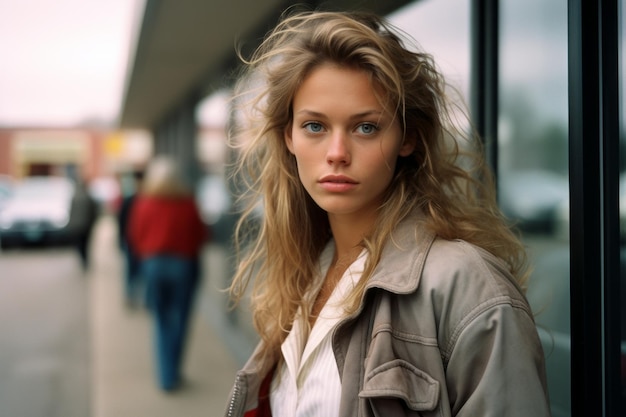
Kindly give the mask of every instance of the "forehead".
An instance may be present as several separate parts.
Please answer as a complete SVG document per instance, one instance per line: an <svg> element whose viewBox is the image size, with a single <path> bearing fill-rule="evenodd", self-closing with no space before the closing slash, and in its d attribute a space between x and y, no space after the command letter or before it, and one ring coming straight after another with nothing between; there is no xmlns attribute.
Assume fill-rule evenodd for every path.
<svg viewBox="0 0 626 417"><path fill-rule="evenodd" d="M368 71L350 66L329 63L325 63L314 68L304 77L294 95L293 106L297 107L312 102L320 104L349 105L357 105L383 107L387 97L382 88L373 80L372 76Z"/></svg>

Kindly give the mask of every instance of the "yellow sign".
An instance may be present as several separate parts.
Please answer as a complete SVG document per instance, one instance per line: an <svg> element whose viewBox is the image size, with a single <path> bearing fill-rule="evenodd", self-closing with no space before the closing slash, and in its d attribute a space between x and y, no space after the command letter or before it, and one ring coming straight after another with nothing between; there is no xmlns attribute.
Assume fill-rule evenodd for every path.
<svg viewBox="0 0 626 417"><path fill-rule="evenodd" d="M115 132L117 133L110 134L106 139L104 143L104 151L107 156L113 156L118 157L122 154L124 147L124 142L123 135L119 132Z"/></svg>

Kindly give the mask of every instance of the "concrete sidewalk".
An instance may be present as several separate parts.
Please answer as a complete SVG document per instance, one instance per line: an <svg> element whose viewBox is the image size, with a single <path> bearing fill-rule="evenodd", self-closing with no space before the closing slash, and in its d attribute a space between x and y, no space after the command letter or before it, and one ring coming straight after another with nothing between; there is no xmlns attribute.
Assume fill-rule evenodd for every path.
<svg viewBox="0 0 626 417"><path fill-rule="evenodd" d="M146 416L155 417L176 416L195 417L220 416L224 412L228 394L233 382L238 365L236 360L217 335L216 331L200 311L202 302L206 302L209 293L206 287L212 283L204 282L198 298L199 303L191 325L191 332L184 365L185 386L174 393L162 393L156 384L152 344L152 321L148 312L142 309L131 310L126 308L123 301L122 259L116 245L116 233L114 219L108 216L104 216L99 219L94 232L91 254L92 263L87 277L90 281L92 364L92 417L129 417Z"/></svg>

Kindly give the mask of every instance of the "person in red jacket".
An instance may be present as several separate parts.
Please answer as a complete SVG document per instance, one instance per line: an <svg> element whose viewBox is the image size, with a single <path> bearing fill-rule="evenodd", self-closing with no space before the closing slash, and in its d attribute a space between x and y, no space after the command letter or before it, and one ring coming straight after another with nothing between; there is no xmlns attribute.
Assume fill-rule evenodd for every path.
<svg viewBox="0 0 626 417"><path fill-rule="evenodd" d="M193 301L200 277L199 257L206 235L206 230L201 218L193 195L181 181L175 164L170 158L158 157L152 161L147 170L142 188L130 212L127 233L130 242L140 260L141 273L146 285L146 296L147 304L155 319L155 333L156 360L159 386L166 391L170 391L179 387L181 380L180 371Z"/></svg>

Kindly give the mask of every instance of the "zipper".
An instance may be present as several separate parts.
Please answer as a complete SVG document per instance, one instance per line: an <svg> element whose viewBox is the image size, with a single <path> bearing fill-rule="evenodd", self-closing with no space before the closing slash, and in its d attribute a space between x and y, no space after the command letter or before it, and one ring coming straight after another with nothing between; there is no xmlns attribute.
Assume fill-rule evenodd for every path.
<svg viewBox="0 0 626 417"><path fill-rule="evenodd" d="M240 399L242 391L241 384L242 386L242 376L237 373L234 386L231 398L229 402L228 408L227 417L235 417L235 410L239 407L241 399Z"/></svg>

